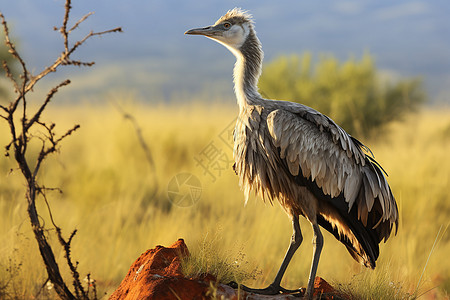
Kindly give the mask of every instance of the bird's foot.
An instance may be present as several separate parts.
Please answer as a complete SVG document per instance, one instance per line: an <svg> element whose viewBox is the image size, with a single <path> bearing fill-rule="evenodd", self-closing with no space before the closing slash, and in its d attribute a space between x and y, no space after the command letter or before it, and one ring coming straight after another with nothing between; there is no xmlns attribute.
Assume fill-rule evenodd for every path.
<svg viewBox="0 0 450 300"><path fill-rule="evenodd" d="M240 288L244 291L263 295L270 295L287 294L291 294L295 296L303 296L305 292L304 288L293 290L286 289L278 285L272 283L268 287L261 289L250 288L244 285L239 285L235 282L233 281L227 284L234 289Z"/></svg>

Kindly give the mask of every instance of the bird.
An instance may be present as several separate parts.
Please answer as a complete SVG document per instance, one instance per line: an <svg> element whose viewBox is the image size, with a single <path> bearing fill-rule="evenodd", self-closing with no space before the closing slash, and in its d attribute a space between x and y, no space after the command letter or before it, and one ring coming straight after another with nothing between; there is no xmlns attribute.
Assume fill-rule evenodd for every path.
<svg viewBox="0 0 450 300"><path fill-rule="evenodd" d="M233 151L235 172L239 178L239 184L244 193L246 204L251 191L270 203L278 201L291 219L293 232L287 251L273 282L265 288L258 289L242 286L245 291L262 294L273 295L301 290L286 290L280 284L291 259L303 240L299 220L300 215L311 223L313 233L313 254L307 287L304 293L305 298L312 299L314 282L324 241L320 228L325 229L344 245L352 257L362 265L374 269L379 255L379 244L388 240L394 227L397 235L399 215L397 204L386 178L387 174L375 159L370 149L335 123L331 118L303 104L281 100L264 99L258 91L258 81L262 71L263 53L261 43L256 34L253 16L248 12L238 7L228 11L212 25L188 30L184 34L205 36L225 46L235 55L236 61L233 72L234 89L239 111L233 135L234 143Z"/></svg>

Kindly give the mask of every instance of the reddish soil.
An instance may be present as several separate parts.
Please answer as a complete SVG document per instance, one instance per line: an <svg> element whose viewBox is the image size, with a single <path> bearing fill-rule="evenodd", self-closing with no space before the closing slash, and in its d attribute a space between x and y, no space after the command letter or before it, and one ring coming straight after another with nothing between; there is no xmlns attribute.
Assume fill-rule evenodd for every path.
<svg viewBox="0 0 450 300"><path fill-rule="evenodd" d="M109 300L143 300L148 299L169 300L209 299L213 296L210 292L214 291L216 298L231 299L238 299L238 291L224 284L217 283L215 277L211 275L207 275L200 278L185 278L181 271L181 258L189 255L189 251L183 239L180 239L169 247L157 246L153 249L148 250L139 257L131 266L127 274L115 292L110 296ZM330 295L335 291L327 282L319 277L316 277L314 295L322 299L340 299L335 296ZM239 291L239 299L300 299L291 295L264 296Z"/></svg>

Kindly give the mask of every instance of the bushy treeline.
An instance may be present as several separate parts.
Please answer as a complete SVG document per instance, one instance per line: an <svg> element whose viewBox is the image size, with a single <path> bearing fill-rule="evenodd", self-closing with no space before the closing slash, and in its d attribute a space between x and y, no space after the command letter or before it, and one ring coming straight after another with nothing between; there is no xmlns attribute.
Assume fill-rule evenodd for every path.
<svg viewBox="0 0 450 300"><path fill-rule="evenodd" d="M364 54L361 60L350 59L342 63L331 55L320 55L315 63L310 53L306 53L301 56L296 55L279 57L265 65L259 86L261 94L267 98L294 101L310 106L329 116L352 135L360 138L372 136L384 125L394 120L401 118L404 114L413 110L426 99L421 80L417 78L409 78L387 83L380 80L372 57L369 53Z"/></svg>

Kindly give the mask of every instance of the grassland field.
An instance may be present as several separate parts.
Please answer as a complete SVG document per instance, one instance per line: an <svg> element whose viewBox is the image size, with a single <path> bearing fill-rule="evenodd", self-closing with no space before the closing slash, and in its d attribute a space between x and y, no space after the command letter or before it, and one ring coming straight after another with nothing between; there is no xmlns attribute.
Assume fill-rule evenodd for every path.
<svg viewBox="0 0 450 300"><path fill-rule="evenodd" d="M244 197L238 186L238 179L231 168L232 153L229 133L237 114L237 107L232 103L196 103L147 105L127 99L118 99L121 108L134 118L128 120L111 102L95 105L88 104L52 106L44 114L44 120L55 122L57 132L61 134L76 123L82 127L63 142L60 152L51 156L45 163L39 179L43 186L60 188L63 192L47 192L54 219L67 237L73 229L79 230L72 244L72 256L78 263L82 278L89 272L96 281L99 296L105 297L113 292L127 272L130 265L142 252L159 244L168 246L179 238L184 238L193 255L206 248L248 272L257 269L256 278L247 280L247 285L260 286L269 284L274 277L288 245L292 231L289 219L278 204L270 205L253 196L244 207ZM317 274L334 284L357 285L361 282L375 286L381 277L390 287L413 295L419 285L416 296L425 293L420 299L448 298L450 288L450 235L447 229L450 219L450 108L424 109L386 127L382 134L370 140L358 137L370 147L378 161L389 175L388 180L399 205L400 224L397 236L392 236L386 244L381 244L381 253L375 271L368 270L354 261L343 246L324 231L325 243ZM25 184L11 156L0 159L0 283L8 286L4 290L10 298L31 298L38 293L47 277L28 220L24 195ZM287 288L306 286L312 254L310 223L302 219L301 224L304 240L289 267L282 283ZM170 182L180 173L193 174L201 184L194 190L184 186L179 192L190 197L181 199L167 193L172 189ZM38 210L47 227L65 278L69 278L69 271L65 265L63 254L56 240L44 201L39 199ZM139 140L136 124L154 159L153 169ZM9 144L8 129L4 121L0 126L0 145ZM40 146L38 137L31 145L29 159L33 161ZM55 297L54 292L44 287L40 297ZM36 130L35 137L42 136L43 130ZM195 201L191 204L182 202L190 199Z"/></svg>

